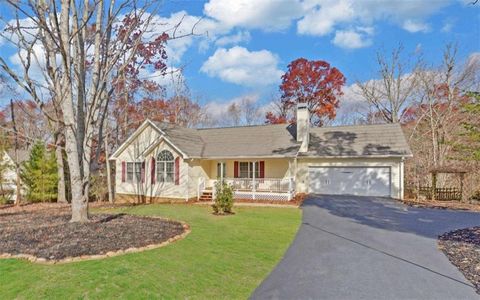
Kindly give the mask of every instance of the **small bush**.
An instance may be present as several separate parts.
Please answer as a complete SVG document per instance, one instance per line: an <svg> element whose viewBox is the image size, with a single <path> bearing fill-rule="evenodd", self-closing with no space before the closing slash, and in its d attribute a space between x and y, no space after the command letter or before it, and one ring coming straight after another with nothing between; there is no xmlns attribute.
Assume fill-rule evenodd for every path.
<svg viewBox="0 0 480 300"><path fill-rule="evenodd" d="M233 190L231 186L224 182L218 181L215 185L216 192L214 202L215 202L212 206L213 210L215 214L229 214L233 213L232 209L234 201L233 198Z"/></svg>
<svg viewBox="0 0 480 300"><path fill-rule="evenodd" d="M8 204L9 203L13 202L12 198L15 193L15 191L10 189L6 189L8 190L4 190L0 191L0 205Z"/></svg>

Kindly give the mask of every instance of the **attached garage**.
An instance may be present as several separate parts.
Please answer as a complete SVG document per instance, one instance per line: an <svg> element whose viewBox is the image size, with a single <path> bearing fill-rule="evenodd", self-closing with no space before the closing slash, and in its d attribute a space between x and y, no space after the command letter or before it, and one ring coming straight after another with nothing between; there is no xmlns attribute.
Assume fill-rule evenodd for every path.
<svg viewBox="0 0 480 300"><path fill-rule="evenodd" d="M392 195L391 190L391 167L387 166L370 167L360 166L350 166L348 167L309 167L308 170L309 193L315 193L339 195L377 196L382 197L389 197Z"/></svg>

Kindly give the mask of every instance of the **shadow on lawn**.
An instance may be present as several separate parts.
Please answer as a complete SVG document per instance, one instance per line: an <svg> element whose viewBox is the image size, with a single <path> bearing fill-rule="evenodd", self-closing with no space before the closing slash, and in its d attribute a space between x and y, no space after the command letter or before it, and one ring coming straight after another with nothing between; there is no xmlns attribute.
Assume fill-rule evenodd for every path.
<svg viewBox="0 0 480 300"><path fill-rule="evenodd" d="M438 209L409 207L395 200L386 198L351 196L327 195L312 195L305 200L302 207L318 207L327 210L330 214L341 217L351 219L358 223L369 226L381 229L400 232L406 232L427 237L434 238L443 233L456 229L480 225L480 213L474 212L443 210ZM310 210L304 210L304 214L317 214L319 218L318 212Z"/></svg>

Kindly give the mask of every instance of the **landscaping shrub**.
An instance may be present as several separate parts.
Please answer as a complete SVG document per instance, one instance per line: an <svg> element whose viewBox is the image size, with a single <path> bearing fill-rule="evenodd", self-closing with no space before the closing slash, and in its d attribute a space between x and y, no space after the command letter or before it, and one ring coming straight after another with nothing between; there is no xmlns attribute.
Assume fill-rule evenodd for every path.
<svg viewBox="0 0 480 300"><path fill-rule="evenodd" d="M234 201L233 198L233 190L231 186L225 182L219 181L215 184L215 190L216 190L214 202L216 202L212 206L213 210L215 214L229 214L233 213L232 209Z"/></svg>
<svg viewBox="0 0 480 300"><path fill-rule="evenodd" d="M107 201L108 199L108 190L107 179L105 175L100 172L96 172L90 176L90 180L89 199L91 201Z"/></svg>
<svg viewBox="0 0 480 300"><path fill-rule="evenodd" d="M11 189L7 189L3 190L3 188L0 192L0 205L8 204L8 203L12 202L12 198L15 193L15 191Z"/></svg>

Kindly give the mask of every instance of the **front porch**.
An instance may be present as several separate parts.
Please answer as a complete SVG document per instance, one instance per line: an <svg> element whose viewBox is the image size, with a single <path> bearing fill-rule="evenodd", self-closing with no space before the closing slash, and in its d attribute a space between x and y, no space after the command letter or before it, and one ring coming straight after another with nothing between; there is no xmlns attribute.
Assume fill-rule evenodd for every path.
<svg viewBox="0 0 480 300"><path fill-rule="evenodd" d="M199 164L202 170L201 174L198 178L196 192L198 201L210 201L215 199L215 184L219 181L225 182L233 188L235 199L248 200L287 201L292 200L295 195L294 165L293 159L277 158L253 158L237 160L231 159L219 159L205 160Z"/></svg>
<svg viewBox="0 0 480 300"><path fill-rule="evenodd" d="M293 178L289 177L290 178L226 178L215 180L203 180L203 177L199 181L197 196L197 200L204 200L206 201L215 199L215 185L218 181L222 180L232 187L234 192L234 198L238 200L253 200L276 201L291 201L295 195L295 183Z"/></svg>

